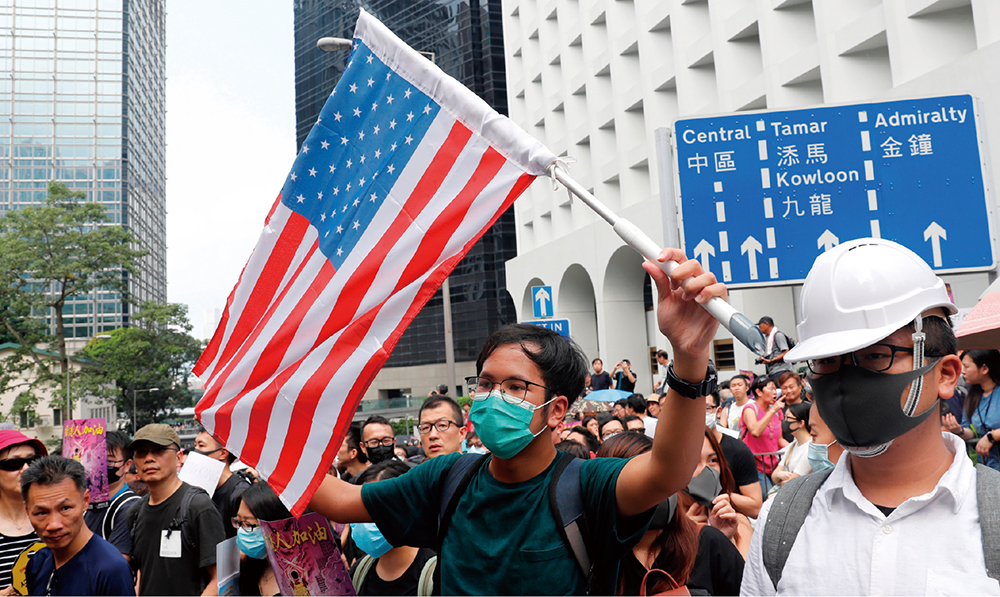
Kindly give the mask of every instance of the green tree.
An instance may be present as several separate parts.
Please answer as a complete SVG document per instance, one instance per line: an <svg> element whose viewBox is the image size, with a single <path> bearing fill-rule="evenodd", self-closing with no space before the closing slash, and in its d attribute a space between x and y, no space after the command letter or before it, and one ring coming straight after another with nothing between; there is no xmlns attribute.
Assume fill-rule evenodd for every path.
<svg viewBox="0 0 1000 597"><path fill-rule="evenodd" d="M115 402L119 412L132 414L134 404L138 428L157 420L174 409L192 406L192 397L187 388L193 366L203 348L202 343L190 335L192 327L187 318L187 306L182 304L159 304L148 302L141 304L139 312L133 319L132 327L115 330L105 338L93 338L79 355L98 365L85 371L79 384L91 394L104 397Z"/></svg>
<svg viewBox="0 0 1000 597"><path fill-rule="evenodd" d="M68 299L101 288L119 292L126 296L127 282L124 273L136 274L138 260L147 252L134 248L139 243L132 234L121 226L107 224L106 208L98 203L86 202L86 194L53 181L48 184L49 196L44 204L8 212L0 221L0 322L6 338L19 345L13 357L0 364L0 391L19 389L13 412L23 412L33 409L39 398L39 389L61 386L63 390L52 401L54 407L64 407L68 388L69 355L66 348L64 310ZM51 359L38 352L36 348L43 348L56 356L54 367ZM44 325L45 317L55 325Z"/></svg>

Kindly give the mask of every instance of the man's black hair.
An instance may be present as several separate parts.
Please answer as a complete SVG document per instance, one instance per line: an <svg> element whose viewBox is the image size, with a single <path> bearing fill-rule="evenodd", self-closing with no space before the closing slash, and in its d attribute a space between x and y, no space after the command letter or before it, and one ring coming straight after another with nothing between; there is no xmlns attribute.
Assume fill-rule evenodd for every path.
<svg viewBox="0 0 1000 597"><path fill-rule="evenodd" d="M29 489L32 484L37 484L45 486L50 486L60 483L66 479L70 479L82 495L87 489L86 471L82 464L75 460L59 456L46 456L33 462L20 476L22 498L27 502Z"/></svg>
<svg viewBox="0 0 1000 597"><path fill-rule="evenodd" d="M581 425L575 425L568 429L570 435L574 433L581 435L584 439L587 445L587 449L592 452L596 452L600 447L600 443L590 430Z"/></svg>
<svg viewBox="0 0 1000 597"><path fill-rule="evenodd" d="M666 351L661 349L656 352L656 356L659 357L669 360L669 355Z"/></svg>
<svg viewBox="0 0 1000 597"><path fill-rule="evenodd" d="M623 409L629 405L628 399L627 398L623 398L614 402L614 406L621 406Z"/></svg>
<svg viewBox="0 0 1000 597"><path fill-rule="evenodd" d="M452 421L460 427L464 425L464 417L461 408L455 400L445 395L440 395L427 398L421 406L417 416L418 424L421 419L422 413L426 410L436 408L443 405L450 407L452 414Z"/></svg>
<svg viewBox="0 0 1000 597"><path fill-rule="evenodd" d="M638 421L644 423L642 419L638 416L634 415L627 415L621 419L623 422L626 431L629 431L628 423L632 421Z"/></svg>
<svg viewBox="0 0 1000 597"><path fill-rule="evenodd" d="M645 414L647 409L646 402L642 394L634 393L626 399L627 406L632 408L633 412L637 415L641 415Z"/></svg>
<svg viewBox="0 0 1000 597"><path fill-rule="evenodd" d="M604 430L605 426L613 421L617 421L622 427L624 432L627 428L625 423L622 419L618 417L613 416L599 421L599 433L603 439Z"/></svg>
<svg viewBox="0 0 1000 597"><path fill-rule="evenodd" d="M218 448L227 449L227 456L226 465L232 465L237 459L236 455L231 452L220 440L210 433L203 427L199 427L199 433L205 433L209 435L215 443Z"/></svg>
<svg viewBox="0 0 1000 597"><path fill-rule="evenodd" d="M733 376L729 381L730 383L736 379L742 379L744 383L749 389L750 383L750 378L746 375L741 373Z"/></svg>
<svg viewBox="0 0 1000 597"><path fill-rule="evenodd" d="M391 459L373 465L367 468L354 479L351 482L357 485L361 485L367 482L379 481L396 477L401 476L410 470L410 466L396 459Z"/></svg>
<svg viewBox="0 0 1000 597"><path fill-rule="evenodd" d="M555 448L559 451L566 452L577 458L584 460L590 460L590 454L588 449L578 442L571 440L565 440L555 445Z"/></svg>
<svg viewBox="0 0 1000 597"><path fill-rule="evenodd" d="M711 393L711 396L713 401L713 405L717 408L719 407L721 403L721 399L720 394L718 389Z"/></svg>
<svg viewBox="0 0 1000 597"><path fill-rule="evenodd" d="M765 323L769 325L774 326L774 321L772 320L774 319L769 316L763 316L758 320L758 325L762 324L760 323Z"/></svg>
<svg viewBox="0 0 1000 597"><path fill-rule="evenodd" d="M762 375L755 378L750 390L751 395L756 399L756 393L766 387L770 383L774 383L774 380L766 376Z"/></svg>
<svg viewBox="0 0 1000 597"><path fill-rule="evenodd" d="M367 462L367 457L365 453L361 448L362 435L360 426L353 424L348 427L348 429L345 438L349 450L356 450L357 454L357 460L363 464Z"/></svg>
<svg viewBox="0 0 1000 597"><path fill-rule="evenodd" d="M447 395L449 391L449 386L445 384L439 384L436 388L437 391L439 395Z"/></svg>
<svg viewBox="0 0 1000 597"><path fill-rule="evenodd" d="M521 324L512 324L500 328L488 338L479 355L476 366L477 375L481 373L485 362L494 351L503 346L518 345L530 360L540 369L546 390L546 402L554 395L566 396L570 406L582 394L584 387L584 380L588 370L584 354L573 340L568 339L553 331L537 326Z"/></svg>
<svg viewBox="0 0 1000 597"><path fill-rule="evenodd" d="M106 436L106 450L109 457L116 448L120 450L123 460L128 460L132 458L131 450L127 447L131 441L129 435L121 431L107 431Z"/></svg>
<svg viewBox="0 0 1000 597"><path fill-rule="evenodd" d="M603 361L601 358L597 357L598 358L594 358L591 362L591 365L595 364L596 362L601 361L603 365Z"/></svg>
<svg viewBox="0 0 1000 597"><path fill-rule="evenodd" d="M388 426L392 429L391 423L385 417L378 415L370 415L364 422L361 427L361 434L363 438L363 432L366 427L371 424L382 424ZM393 436L395 436L394 429L393 431Z"/></svg>
<svg viewBox="0 0 1000 597"><path fill-rule="evenodd" d="M934 354L947 355L957 354L957 340L952 326L950 316L946 319L939 316L927 316L922 318L922 330L925 335L925 352ZM912 323L906 327L912 331L914 327Z"/></svg>

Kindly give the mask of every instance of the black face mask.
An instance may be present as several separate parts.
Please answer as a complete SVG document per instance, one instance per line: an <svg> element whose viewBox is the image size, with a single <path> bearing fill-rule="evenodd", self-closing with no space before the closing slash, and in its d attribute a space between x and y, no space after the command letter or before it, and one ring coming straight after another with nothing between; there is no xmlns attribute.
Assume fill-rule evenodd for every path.
<svg viewBox="0 0 1000 597"><path fill-rule="evenodd" d="M712 501L722 492L720 472L706 465L701 472L696 476L692 478L688 485L683 491L693 498L698 503L710 510L714 507Z"/></svg>
<svg viewBox="0 0 1000 597"><path fill-rule="evenodd" d="M389 446L383 446L381 445L375 448L367 447L367 453L369 461L374 464L389 460L395 457L395 447L391 445Z"/></svg>
<svg viewBox="0 0 1000 597"><path fill-rule="evenodd" d="M113 484L120 480L121 476L117 473L120 467L115 467L107 466L107 475L109 484Z"/></svg>
<svg viewBox="0 0 1000 597"><path fill-rule="evenodd" d="M843 365L837 372L812 378L811 382L820 415L841 446L857 448L872 448L887 445L897 438L915 428L928 418L938 406L937 400L925 411L919 414L905 413L900 405L901 396L908 386L931 370L938 363L938 359L921 368L901 373L874 372L864 368L851 365ZM915 410L919 399L911 406Z"/></svg>

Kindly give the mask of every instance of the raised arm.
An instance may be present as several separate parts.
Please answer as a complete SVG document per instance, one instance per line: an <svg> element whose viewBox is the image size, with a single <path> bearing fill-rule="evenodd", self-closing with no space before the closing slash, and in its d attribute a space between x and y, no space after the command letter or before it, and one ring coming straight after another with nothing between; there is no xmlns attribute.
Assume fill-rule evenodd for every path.
<svg viewBox="0 0 1000 597"><path fill-rule="evenodd" d="M763 417L758 420L755 409L751 408L745 408L742 414L744 424L750 434L754 437L760 437L766 430L773 416L784 407L784 400L778 400L769 407L765 412Z"/></svg>
<svg viewBox="0 0 1000 597"><path fill-rule="evenodd" d="M624 516L636 515L646 511L687 485L699 460L704 439L704 400L683 397L671 388L661 398L661 410L652 451L630 460L619 476L616 491L619 513ZM698 260L689 260L679 249L665 249L659 256L660 261L675 260L679 265L668 278L655 264L647 262L642 265L656 283L658 291L658 321L661 332L666 336L672 347L674 374L691 383L700 383L706 376L710 345L719 323L700 305L715 296L727 297L726 286L717 282L713 274L704 272Z"/></svg>
<svg viewBox="0 0 1000 597"><path fill-rule="evenodd" d="M340 523L363 522L373 522L364 505L361 496L361 486L350 484L327 474L311 500L309 506L312 510L319 513L328 519Z"/></svg>

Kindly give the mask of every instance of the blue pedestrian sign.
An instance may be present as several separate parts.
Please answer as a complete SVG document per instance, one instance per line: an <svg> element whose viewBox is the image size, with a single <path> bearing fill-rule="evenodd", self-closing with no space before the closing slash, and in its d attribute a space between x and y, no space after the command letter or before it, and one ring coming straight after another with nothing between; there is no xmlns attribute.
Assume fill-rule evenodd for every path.
<svg viewBox="0 0 1000 597"><path fill-rule="evenodd" d="M533 325L545 328L554 331L567 338L570 338L570 323L568 319L549 319L545 320L529 321L520 322L527 325Z"/></svg>
<svg viewBox="0 0 1000 597"><path fill-rule="evenodd" d="M982 271L997 267L992 231L992 205L986 193L986 170L980 150L976 101L971 95L950 96L685 119L675 121L675 154L683 248L723 281L737 288L802 282L817 256L844 241L864 237L886 238L903 244L924 258L938 272Z"/></svg>
<svg viewBox="0 0 1000 597"><path fill-rule="evenodd" d="M531 291L533 310L533 317L538 318L548 318L554 316L553 308L551 287L547 286L532 286Z"/></svg>

